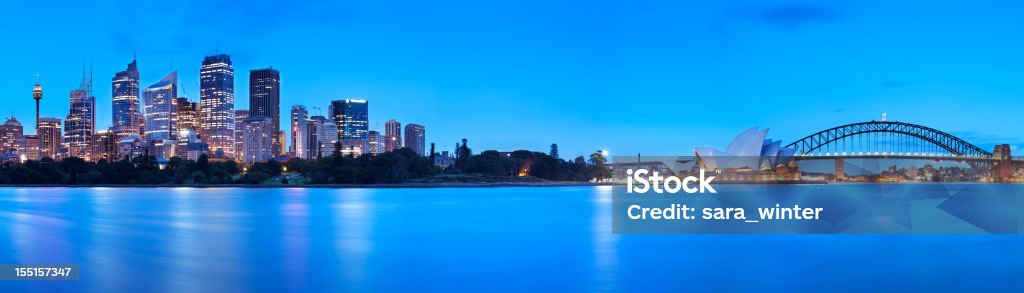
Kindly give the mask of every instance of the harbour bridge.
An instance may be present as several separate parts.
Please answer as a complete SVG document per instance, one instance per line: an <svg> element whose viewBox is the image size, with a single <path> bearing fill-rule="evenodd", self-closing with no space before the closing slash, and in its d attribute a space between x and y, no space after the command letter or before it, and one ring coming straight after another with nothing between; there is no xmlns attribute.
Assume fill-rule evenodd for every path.
<svg viewBox="0 0 1024 293"><path fill-rule="evenodd" d="M799 160L815 160L832 159L836 160L837 176L841 176L842 163L844 159L867 158L912 159L964 162L980 172L997 179L1004 179L1012 176L1012 164L1024 163L1023 159L1011 157L1009 145L996 145L993 153L948 133L921 125L883 120L856 123L838 126L814 133L792 143L786 146L797 150L794 159Z"/></svg>

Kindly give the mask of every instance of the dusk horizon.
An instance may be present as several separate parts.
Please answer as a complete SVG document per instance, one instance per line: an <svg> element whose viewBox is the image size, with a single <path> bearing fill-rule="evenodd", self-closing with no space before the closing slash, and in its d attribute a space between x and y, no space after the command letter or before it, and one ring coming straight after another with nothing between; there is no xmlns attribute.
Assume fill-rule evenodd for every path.
<svg viewBox="0 0 1024 293"><path fill-rule="evenodd" d="M942 3L923 6L874 3L838 4L824 2L782 3L756 1L743 3L641 3L625 5L599 2L578 11L572 3L525 2L501 5L466 2L433 2L429 5L317 2L285 6L256 2L246 6L215 1L207 8L222 11L217 18L203 16L198 2L166 7L167 18L126 17L155 9L154 4L102 5L18 3L4 15L4 25L21 28L3 33L13 45L4 50L13 58L1 75L0 93L11 103L6 112L26 123L32 115L31 88L38 73L45 92L41 116L62 118L66 115L68 92L78 87L83 70L92 65L98 130L110 125L110 78L137 55L143 88L173 70L180 72L180 95L198 99L198 70L203 57L219 53L230 54L236 69L235 109L248 109L247 71L271 66L281 71L281 109L297 104L324 108L333 99L360 98L370 101L370 128L380 130L388 119L428 126L428 141L449 152L464 137L475 150L544 150L556 142L567 156L587 155L600 148L617 155L641 154L662 155L686 154L698 146L719 146L741 130L755 126L770 128L780 139L793 140L834 125L875 120L885 111L891 120L928 125L987 147L1005 142L1020 151L1024 134L992 120L1024 105L1023 60L1024 43L1011 38L1014 9ZM914 9L915 22L905 22L892 13ZM954 14L962 20L943 25ZM710 126L687 121L717 121Z"/></svg>

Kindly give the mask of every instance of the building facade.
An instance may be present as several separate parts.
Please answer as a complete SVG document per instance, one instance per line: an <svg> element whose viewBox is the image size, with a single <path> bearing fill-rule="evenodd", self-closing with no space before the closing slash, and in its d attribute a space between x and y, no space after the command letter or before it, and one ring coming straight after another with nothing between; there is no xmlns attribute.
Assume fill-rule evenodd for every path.
<svg viewBox="0 0 1024 293"><path fill-rule="evenodd" d="M311 157L328 157L333 154L338 143L337 134L338 129L333 120L317 115L310 118L308 122L307 129L309 129L309 135L311 147Z"/></svg>
<svg viewBox="0 0 1024 293"><path fill-rule="evenodd" d="M114 161L119 159L117 152L117 142L116 135L112 128L111 129L98 131L92 135L90 147L91 147L90 156L90 161L98 161L103 160Z"/></svg>
<svg viewBox="0 0 1024 293"><path fill-rule="evenodd" d="M23 149L24 129L21 123L13 116L5 120L7 121L0 126L0 155L11 154L20 155L24 153Z"/></svg>
<svg viewBox="0 0 1024 293"><path fill-rule="evenodd" d="M229 56L225 54L204 57L200 71L200 133L203 140L207 142L214 157L235 158L234 83L234 70Z"/></svg>
<svg viewBox="0 0 1024 293"><path fill-rule="evenodd" d="M92 136L95 131L95 116L96 112L95 103L95 97L92 96L91 87L91 73L83 82L81 88L71 91L69 103L69 111L64 122L64 135L63 140L64 146L70 156L82 158L88 160L91 158L90 153L90 147Z"/></svg>
<svg viewBox="0 0 1024 293"><path fill-rule="evenodd" d="M262 116L250 116L242 122L243 162L247 163L264 162L274 157L273 150L273 143L275 134L273 126L273 118Z"/></svg>
<svg viewBox="0 0 1024 293"><path fill-rule="evenodd" d="M145 154L146 145L140 137L135 135L131 135L118 141L118 152L119 156L123 158L127 158L131 159Z"/></svg>
<svg viewBox="0 0 1024 293"><path fill-rule="evenodd" d="M309 151L307 130L308 113L305 106L301 105L293 105L291 108L291 113L290 117L291 143L289 150L294 156L303 159L310 159Z"/></svg>
<svg viewBox="0 0 1024 293"><path fill-rule="evenodd" d="M176 128L179 132L182 130L188 130L199 133L199 112L198 103L189 101L187 97L179 97L176 102L177 110L177 119Z"/></svg>
<svg viewBox="0 0 1024 293"><path fill-rule="evenodd" d="M384 153L384 136L380 132L376 131L368 131L368 153L375 155Z"/></svg>
<svg viewBox="0 0 1024 293"><path fill-rule="evenodd" d="M276 134L280 132L280 75L279 71L272 68L250 70L249 81L250 86L249 91L250 115L268 117L273 120L274 138L274 155L280 154L285 149L281 146L285 143L279 140Z"/></svg>
<svg viewBox="0 0 1024 293"><path fill-rule="evenodd" d="M405 138L404 142L406 147L411 149L415 152L421 156L425 156L425 127L421 125L415 124L407 124L405 127Z"/></svg>
<svg viewBox="0 0 1024 293"><path fill-rule="evenodd" d="M42 153L40 144L40 140L38 135L25 135L22 143L24 152L23 151L24 156L23 158L31 160L38 160L42 158Z"/></svg>
<svg viewBox="0 0 1024 293"><path fill-rule="evenodd" d="M181 129L177 137L176 156L186 160L197 161L201 155L208 153L208 145L199 138L198 134L195 130Z"/></svg>
<svg viewBox="0 0 1024 293"><path fill-rule="evenodd" d="M150 86L144 90L144 101L146 133L145 137L147 141L165 140L171 140L176 133L177 111L177 72L172 72L156 83Z"/></svg>
<svg viewBox="0 0 1024 293"><path fill-rule="evenodd" d="M385 143L384 148L385 152L390 152L402 148L401 124L396 120L392 119L385 122L385 128L384 139Z"/></svg>
<svg viewBox="0 0 1024 293"><path fill-rule="evenodd" d="M134 59L128 66L125 71L117 72L112 80L112 126L118 139L132 135L141 135L139 121L143 120L140 110L140 89L139 72L136 65L136 61Z"/></svg>
<svg viewBox="0 0 1024 293"><path fill-rule="evenodd" d="M338 130L337 135L339 141L340 151L347 155L358 156L365 152L367 146L368 130L368 104L366 100L357 99L333 100L332 102L329 111L334 122Z"/></svg>
<svg viewBox="0 0 1024 293"><path fill-rule="evenodd" d="M38 128L37 133L39 140L39 146L40 158L47 157L56 160L62 159L62 134L61 119L57 118L40 118L39 128Z"/></svg>
<svg viewBox="0 0 1024 293"><path fill-rule="evenodd" d="M243 126L245 121L250 115L250 110L235 110L234 115L235 126L234 137L234 148L236 151L237 158L245 159L244 148L244 144L243 137L244 131Z"/></svg>

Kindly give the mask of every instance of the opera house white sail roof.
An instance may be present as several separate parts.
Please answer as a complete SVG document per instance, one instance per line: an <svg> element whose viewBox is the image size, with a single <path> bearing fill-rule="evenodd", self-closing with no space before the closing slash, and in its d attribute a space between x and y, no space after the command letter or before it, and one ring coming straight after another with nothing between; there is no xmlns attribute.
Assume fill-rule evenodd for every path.
<svg viewBox="0 0 1024 293"><path fill-rule="evenodd" d="M742 132L731 141L724 152L710 147L698 147L694 149L695 154L705 170L739 169L746 168L753 170L771 170L780 164L787 164L796 152L797 148L786 148L781 146L781 140L766 139L768 129L759 130L756 126Z"/></svg>

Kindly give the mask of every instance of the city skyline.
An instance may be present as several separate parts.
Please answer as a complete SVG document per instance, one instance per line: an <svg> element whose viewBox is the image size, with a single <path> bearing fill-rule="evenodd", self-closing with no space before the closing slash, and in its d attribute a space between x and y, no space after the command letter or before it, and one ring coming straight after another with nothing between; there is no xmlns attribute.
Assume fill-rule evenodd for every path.
<svg viewBox="0 0 1024 293"><path fill-rule="evenodd" d="M626 5L598 2L585 11L567 3L520 2L510 7L449 2L388 4L371 2L344 8L321 2L284 5L256 1L243 8L226 3L213 7L224 11L217 19L201 17L201 3L187 1L166 10L169 20L132 19L133 26L124 26L122 16L155 9L155 4L108 6L70 2L58 9L42 9L34 3L13 3L10 11L33 11L0 20L12 27L20 23L39 23L34 30L10 30L3 34L9 42L27 45L4 49L8 56L18 56L0 76L0 92L11 101L8 113L31 125L32 101L26 98L37 73L46 89L42 117L65 117L69 107L62 97L78 86L82 69L92 64L96 81L97 128L110 124L110 88L101 84L137 56L143 84L151 84L168 71L180 71L182 95L194 100L199 96L198 66L204 56L220 53L232 54L236 73L272 66L282 72L281 105L324 105L336 99L361 98L375 103L369 128L380 130L389 118L426 123L439 150L450 150L459 139L468 137L473 150L543 149L556 142L566 156L587 154L597 148L608 148L612 154L677 154L695 146L721 144L734 132L754 126L770 127L785 142L814 131L813 124L833 125L878 119L881 112L889 112L890 119L931 125L977 142L987 148L1000 141L1024 141L1021 131L990 119L946 119L950 117L1011 116L1022 106L1024 59L1017 56L1024 44L1012 36L1019 23L1012 7L958 3L924 4L919 2L838 4L761 1L738 3L654 3ZM236 78L236 108L248 109L246 76ZM94 47L68 49L68 39L92 39ZM66 29L82 10L94 16L74 23L79 29ZM718 109L681 115L680 108ZM334 19L328 11L345 11L346 17ZM915 13L915 22L906 22L902 15ZM649 101L644 103L622 103L623 99ZM310 108L310 116L327 114ZM528 14L532 23L518 21Z"/></svg>
<svg viewBox="0 0 1024 293"><path fill-rule="evenodd" d="M13 115L3 126L2 145L6 146L3 160L35 160L47 157L57 160L75 157L91 161L148 154L164 161L175 156L193 160L206 153L215 159L232 159L247 163L261 162L282 156L311 159L310 150L315 148L318 156L329 156L337 152L345 156L384 153L384 141L379 132L370 130L368 101L361 99L332 100L328 108L329 117L313 116L317 123L307 123L311 120L303 105L293 105L287 133L279 130L280 108L280 72L270 67L249 71L250 104L256 109L238 109L234 107L234 69L229 54L217 54L204 57L199 74L202 81L199 102L194 102L185 96L179 97L178 71L172 71L140 92L137 58L128 63L127 69L116 72L111 80L111 124L105 130L96 126L96 100L93 94L92 70L84 71L79 88L70 92L69 109L62 127L60 118L41 117L41 102L46 94L38 80L33 87L32 97L35 102L36 132L29 136ZM407 124L406 142L419 156L424 156L425 127L417 124ZM286 145L290 134L292 145Z"/></svg>

